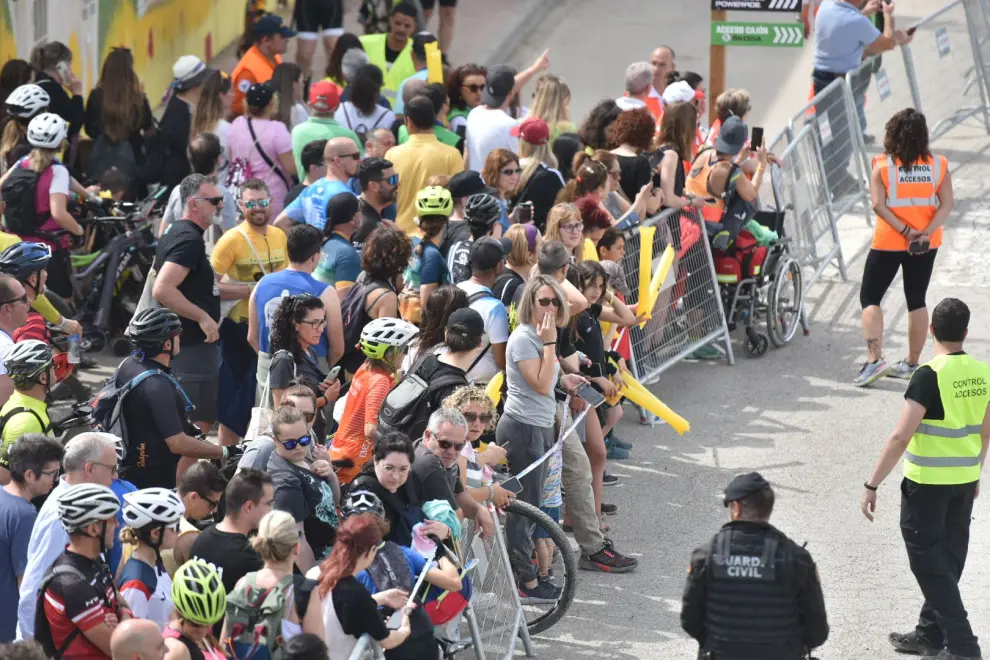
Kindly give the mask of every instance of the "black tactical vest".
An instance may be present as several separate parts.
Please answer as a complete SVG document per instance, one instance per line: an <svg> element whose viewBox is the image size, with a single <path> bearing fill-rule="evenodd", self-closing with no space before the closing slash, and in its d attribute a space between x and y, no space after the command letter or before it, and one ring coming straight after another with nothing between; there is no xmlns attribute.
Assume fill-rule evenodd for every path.
<svg viewBox="0 0 990 660"><path fill-rule="evenodd" d="M705 618L707 637L705 649L712 652L715 658L772 658L783 660L801 657L801 629L797 599L794 586L795 545L773 527L748 524L744 528L729 523L713 538L708 563L707 605Z"/></svg>

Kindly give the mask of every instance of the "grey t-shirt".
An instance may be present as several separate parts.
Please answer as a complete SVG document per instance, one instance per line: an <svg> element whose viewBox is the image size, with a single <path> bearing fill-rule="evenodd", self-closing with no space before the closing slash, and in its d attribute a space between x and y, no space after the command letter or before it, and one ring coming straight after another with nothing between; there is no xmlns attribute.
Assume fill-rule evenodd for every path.
<svg viewBox="0 0 990 660"><path fill-rule="evenodd" d="M543 359L543 343L534 327L527 324L520 324L510 335L506 349L506 371L507 395L504 412L519 422L543 428L550 428L554 425L555 399L552 390L547 396L534 391L525 379L518 366L520 360ZM559 375L559 364L555 361L554 368L555 380Z"/></svg>

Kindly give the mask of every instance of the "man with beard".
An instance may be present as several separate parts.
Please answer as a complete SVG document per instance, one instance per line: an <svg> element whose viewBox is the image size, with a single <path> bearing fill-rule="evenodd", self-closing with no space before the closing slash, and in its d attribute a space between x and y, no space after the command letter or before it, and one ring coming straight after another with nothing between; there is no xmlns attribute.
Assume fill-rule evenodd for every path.
<svg viewBox="0 0 990 660"><path fill-rule="evenodd" d="M361 219L357 229L351 236L351 242L359 251L372 232L384 223L388 226L395 226L391 220L384 220L382 214L385 209L395 203L399 184L398 177L391 162L382 158L367 158L359 165L357 176L363 193L359 196Z"/></svg>
<svg viewBox="0 0 990 660"><path fill-rule="evenodd" d="M218 438L221 445L235 445L246 432L255 398L257 355L248 341L249 298L256 283L265 275L284 269L288 263L286 235L279 227L269 226L271 197L265 183L257 179L250 179L241 186L238 204L244 221L220 238L211 256L211 262L223 301L236 301L221 321L220 332L221 359L218 384L217 419L220 423Z"/></svg>

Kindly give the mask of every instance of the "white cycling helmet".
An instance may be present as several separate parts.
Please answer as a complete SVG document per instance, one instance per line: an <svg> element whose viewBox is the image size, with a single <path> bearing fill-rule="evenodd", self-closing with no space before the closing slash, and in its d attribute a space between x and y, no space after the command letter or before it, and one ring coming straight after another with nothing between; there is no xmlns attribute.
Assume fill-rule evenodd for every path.
<svg viewBox="0 0 990 660"><path fill-rule="evenodd" d="M41 374L46 373L53 363L54 359L53 349L44 342L37 340L23 340L12 345L3 358L3 363L7 373L13 379L20 384L30 382Z"/></svg>
<svg viewBox="0 0 990 660"><path fill-rule="evenodd" d="M48 108L50 101L48 93L41 87L35 84L25 84L16 88L7 98L5 102L8 114L21 119L30 119Z"/></svg>
<svg viewBox="0 0 990 660"><path fill-rule="evenodd" d="M120 509L120 503L117 497L111 489L105 486L87 483L72 486L61 493L58 499L58 514L64 528L71 533L89 524L101 522L114 518Z"/></svg>
<svg viewBox="0 0 990 660"><path fill-rule="evenodd" d="M37 148L52 149L58 149L67 138L68 132L68 125L61 117L55 114L46 112L39 115L30 121L27 132L27 138L30 145Z"/></svg>
<svg viewBox="0 0 990 660"><path fill-rule="evenodd" d="M123 518L126 525L135 529L139 529L153 523L168 525L178 522L185 511L184 504L175 492L164 488L153 487L124 494Z"/></svg>
<svg viewBox="0 0 990 660"><path fill-rule="evenodd" d="M388 348L405 346L419 332L419 328L413 324L401 319L384 317L374 319L363 328L360 339L360 348L368 358L382 360Z"/></svg>

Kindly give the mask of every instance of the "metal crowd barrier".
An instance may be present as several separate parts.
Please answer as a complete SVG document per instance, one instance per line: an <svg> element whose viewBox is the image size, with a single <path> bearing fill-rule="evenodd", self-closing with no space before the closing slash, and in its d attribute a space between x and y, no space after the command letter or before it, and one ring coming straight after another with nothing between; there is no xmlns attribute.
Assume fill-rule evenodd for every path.
<svg viewBox="0 0 990 660"><path fill-rule="evenodd" d="M639 298L639 271L643 227L656 227L652 243L645 248L653 251L651 273L656 271L658 261L668 245L674 245L677 255L666 282L662 286L650 319L641 330L637 325L629 329L632 357L629 366L634 376L643 384L653 384L665 370L705 345L716 345L731 365L734 359L729 332L708 239L701 218L692 210L668 209L658 215L647 219L642 225L625 231L625 257L622 264L628 287L633 294L628 303L635 306Z"/></svg>
<svg viewBox="0 0 990 660"><path fill-rule="evenodd" d="M367 633L360 637L356 646L348 658L348 660L384 660L385 656L382 649Z"/></svg>

